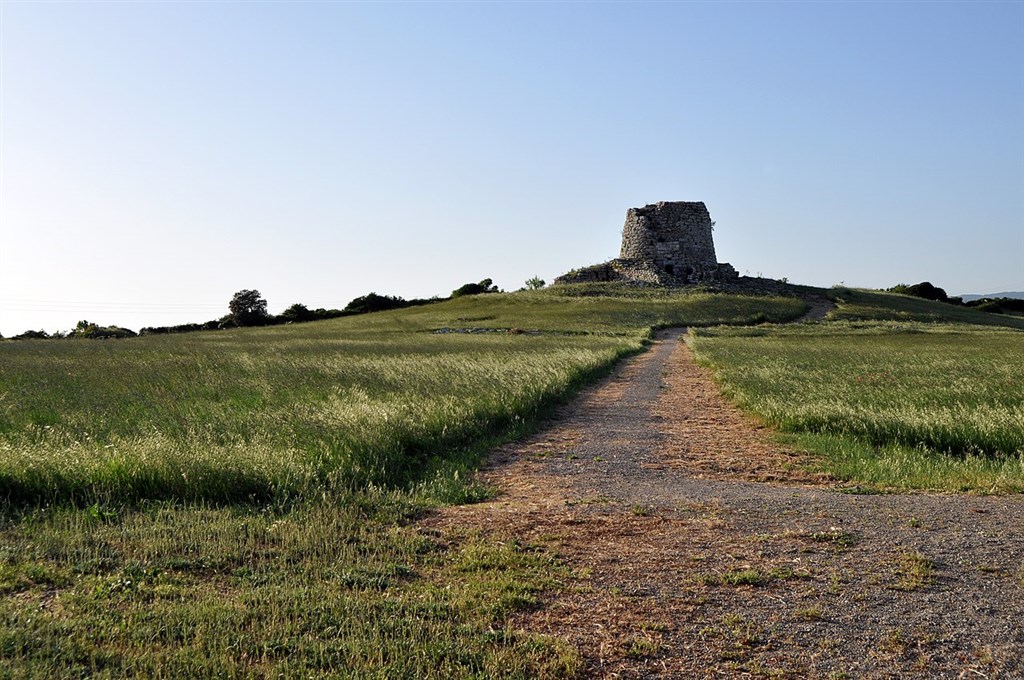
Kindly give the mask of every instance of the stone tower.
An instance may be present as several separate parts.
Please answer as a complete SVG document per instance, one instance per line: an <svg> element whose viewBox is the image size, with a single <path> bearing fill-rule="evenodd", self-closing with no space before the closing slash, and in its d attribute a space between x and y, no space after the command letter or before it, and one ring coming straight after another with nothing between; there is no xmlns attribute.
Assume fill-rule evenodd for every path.
<svg viewBox="0 0 1024 680"><path fill-rule="evenodd" d="M719 269L713 241L712 230L713 224L704 202L659 202L640 208L628 209L623 231L620 259L644 260L667 274L687 282L707 278Z"/></svg>
<svg viewBox="0 0 1024 680"><path fill-rule="evenodd" d="M713 223L704 202L659 202L643 208L629 208L623 228L620 257L605 263L574 270L556 279L554 283L572 283L602 281L620 281L671 286L738 279L738 273L730 264L717 262L712 233Z"/></svg>

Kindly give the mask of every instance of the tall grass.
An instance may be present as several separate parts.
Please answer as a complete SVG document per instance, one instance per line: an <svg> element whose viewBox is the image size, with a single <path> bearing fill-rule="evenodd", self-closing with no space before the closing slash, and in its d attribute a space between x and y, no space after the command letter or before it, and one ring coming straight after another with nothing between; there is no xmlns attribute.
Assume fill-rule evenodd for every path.
<svg viewBox="0 0 1024 680"><path fill-rule="evenodd" d="M887 292L841 288L834 288L826 292L830 297L840 304L828 317L834 320L875 322L882 321L932 323L949 323L990 326L1000 326L1024 330L1024 318L981 311L977 309Z"/></svg>
<svg viewBox="0 0 1024 680"><path fill-rule="evenodd" d="M477 296L431 306L295 326L147 337L118 342L56 341L7 342L0 344L0 497L14 503L71 501L80 504L167 498L222 501L268 500L309 496L376 485L407 486L444 467L456 469L483 446L527 428L580 385L641 346L651 326L793 317L803 304L791 299L648 292L639 297L575 296L545 291L531 294ZM482 329L518 331L514 332L436 334L436 329Z"/></svg>
<svg viewBox="0 0 1024 680"><path fill-rule="evenodd" d="M0 528L0 675L7 677L300 678L353 677L359 678L568 677L579 667L579 656L560 640L519 632L504 623L513 611L536 604L538 591L552 586L563 573L552 557L529 547L472 536L440 540L395 523L405 505L401 498L367 494L359 504L308 503L282 514L253 507L216 508L167 504L138 509L82 511L65 508L33 510Z"/></svg>
<svg viewBox="0 0 1024 680"><path fill-rule="evenodd" d="M0 342L0 498L0 659L0 677L353 678L573 677L581 668L579 654L564 642L515 630L511 613L533 606L566 575L554 557L540 546L452 531L425 531L408 522L431 505L480 493L462 480L487 444L530 428L556 403L623 355L640 349L653 326L792 321L806 309L798 300L578 285L522 294L476 296L430 306L294 326L101 342ZM985 384L979 401L963 411L1011 412L1019 396L997 356L1020 375L1019 335L966 329L903 336L936 340L923 355L945 358L929 368L913 369L920 345L899 345L901 329L832 324L830 330L753 328L733 334L717 329L697 339L702 358L717 352L731 385L753 372L748 394L785 387L781 415L810 395L826 409L857 397L858 375L891 389L874 358L881 357L907 381L907 398L974 376ZM856 458L878 450L846 434L820 434L840 442ZM956 348L971 347L986 360L965 366ZM857 361L840 357L857 346L864 350ZM439 328L493 332L434 334ZM925 420L930 408L924 400L916 408Z"/></svg>
<svg viewBox="0 0 1024 680"><path fill-rule="evenodd" d="M922 486L927 488L1024 490L1024 397L1019 376L1024 375L1024 336L1018 331L966 326L878 323L868 326L838 322L820 326L778 329L704 331L692 341L700 359L712 365L728 393L741 405L784 432L815 434L803 442L830 457L833 473L842 478L901 487Z"/></svg>
<svg viewBox="0 0 1024 680"><path fill-rule="evenodd" d="M407 521L434 504L478 495L461 471L475 463L487 444L530 428L556 403L623 355L641 349L651 326L783 320L799 315L805 306L796 300L577 287L529 294L479 296L431 306L287 327L142 338L115 342L0 342L0 498L0 667L0 677L309 678L570 678L581 668L579 654L564 642L515 630L509 622L512 612L537 605L540 591L557 587L564 571L543 548L483 536L421 531ZM439 328L495 332L434 334Z"/></svg>
<svg viewBox="0 0 1024 680"><path fill-rule="evenodd" d="M228 500L261 499L338 487L409 483L428 460L532 420L584 379L636 347L638 342L595 335L575 338L555 336L382 336L371 342L351 342L338 352L339 336L315 340L277 333L234 332L174 338L145 338L122 347L98 346L94 343L50 343L7 357L3 372L15 398L4 404L0 458L0 491L12 499L38 497L49 500L79 496L88 503L97 498L203 498Z"/></svg>

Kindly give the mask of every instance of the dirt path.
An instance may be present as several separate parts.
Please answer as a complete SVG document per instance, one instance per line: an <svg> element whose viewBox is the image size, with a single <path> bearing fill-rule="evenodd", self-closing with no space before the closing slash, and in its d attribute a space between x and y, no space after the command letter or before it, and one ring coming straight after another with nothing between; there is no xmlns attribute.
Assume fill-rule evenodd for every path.
<svg viewBox="0 0 1024 680"><path fill-rule="evenodd" d="M810 321L821 321L832 310L836 308L835 303L822 296L816 295L807 295L802 298L809 306L808 311L797 322Z"/></svg>
<svg viewBox="0 0 1024 680"><path fill-rule="evenodd" d="M496 540L514 539L540 545L560 555L573 571L564 588L541 607L512 622L516 627L566 638L583 652L587 677L909 677L1024 678L1024 498L934 494L852 496L833 490L826 479L798 471L799 455L778 448L766 433L723 400L704 370L695 365L678 331L663 333L650 351L622 364L614 374L566 407L549 429L525 441L498 449L482 476L502 491L492 502L448 509L426 520L431 527L455 533L478 529Z"/></svg>

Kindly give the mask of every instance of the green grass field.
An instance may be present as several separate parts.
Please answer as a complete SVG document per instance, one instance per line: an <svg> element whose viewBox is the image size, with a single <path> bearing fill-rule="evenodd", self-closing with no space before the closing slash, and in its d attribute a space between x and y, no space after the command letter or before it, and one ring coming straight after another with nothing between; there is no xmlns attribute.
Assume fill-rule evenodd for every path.
<svg viewBox="0 0 1024 680"><path fill-rule="evenodd" d="M829 317L834 320L871 323L881 321L965 324L975 326L980 325L1024 329L1024 317L984 313L972 308L941 303L908 296L883 292L841 288L833 288L826 293L840 305Z"/></svg>
<svg viewBox="0 0 1024 680"><path fill-rule="evenodd" d="M577 653L559 640L516 633L505 624L511 612L534 605L539 590L556 587L563 567L533 546L494 543L477 536L427 536L406 524L428 506L477 498L485 492L465 480L488 446L531 429L559 402L625 355L640 350L652 327L792 320L806 309L798 300L580 286L526 294L486 295L404 310L293 326L118 340L0 342L0 592L0 676L43 677L560 677L572 675L580 662ZM436 334L441 329L491 329L495 332Z"/></svg>
<svg viewBox="0 0 1024 680"><path fill-rule="evenodd" d="M578 653L563 641L515 631L507 622L513 613L536 605L541 592L559 589L566 567L542 549L470 534L424 533L410 522L432 506L485 496L467 476L489 446L535 428L554 406L624 356L641 350L653 327L704 326L693 342L736 400L820 453L820 464L856 486L1021 491L1021 376L1024 368L1024 335L1002 318L863 291L842 291L847 301L822 325L776 326L799 317L807 307L797 300L594 286L461 298L447 303L302 325L108 341L30 341L0 344L0 677L350 677L357 678L570 677L581 667Z"/></svg>
<svg viewBox="0 0 1024 680"><path fill-rule="evenodd" d="M861 487L989 492L1024 490L1024 332L987 326L860 320L777 328L719 329L698 332L692 343L700 360L712 366L725 391L736 403L781 431L797 435L788 441L817 453L821 469ZM841 306L836 317L847 318L852 314ZM929 313L938 314L945 310L930 308Z"/></svg>
<svg viewBox="0 0 1024 680"><path fill-rule="evenodd" d="M550 292L469 297L442 304L294 326L144 337L119 342L31 341L0 343L0 498L13 503L75 502L80 505L152 499L227 501L269 501L379 485L405 487L441 470L459 470L494 439L518 434L583 383L606 370L620 357L640 349L652 326L794 319L805 307L795 299L626 291L629 296L594 296L594 288L576 287L569 296ZM436 329L488 329L514 332L436 334Z"/></svg>
<svg viewBox="0 0 1024 680"><path fill-rule="evenodd" d="M414 506L400 497L369 493L335 501L308 502L284 512L248 504L217 508L201 505L155 504L137 508L39 509L10 516L4 521L0 593L0 675L7 677L150 677L154 678L291 677L439 678L472 677L560 677L570 675L580 662L574 650L554 639L518 634L503 623L512 612L535 605L538 591L555 586L564 571L552 557L529 546L488 542L479 537L431 538L402 525Z"/></svg>

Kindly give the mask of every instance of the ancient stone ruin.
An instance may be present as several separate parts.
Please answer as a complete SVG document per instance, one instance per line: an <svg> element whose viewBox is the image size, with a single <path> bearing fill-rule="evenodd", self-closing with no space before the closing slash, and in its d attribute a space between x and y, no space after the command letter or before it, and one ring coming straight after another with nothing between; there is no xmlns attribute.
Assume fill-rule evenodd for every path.
<svg viewBox="0 0 1024 680"><path fill-rule="evenodd" d="M605 263L574 270L556 279L555 283L571 283L591 281L628 281L661 285L682 285L736 279L739 275L730 264L717 262L712 234L713 224L704 202L659 202L640 208L632 208L627 211L623 232L620 257Z"/></svg>

